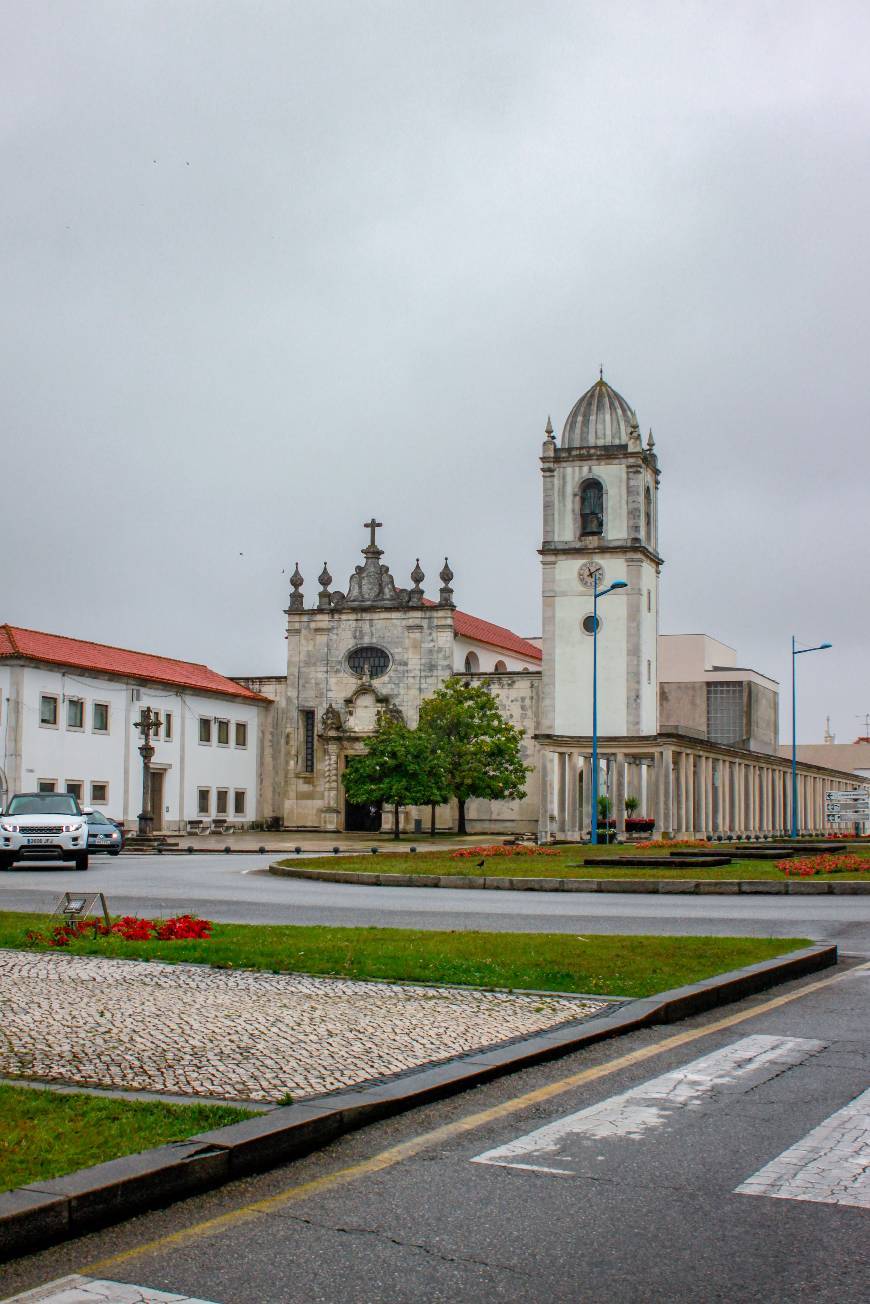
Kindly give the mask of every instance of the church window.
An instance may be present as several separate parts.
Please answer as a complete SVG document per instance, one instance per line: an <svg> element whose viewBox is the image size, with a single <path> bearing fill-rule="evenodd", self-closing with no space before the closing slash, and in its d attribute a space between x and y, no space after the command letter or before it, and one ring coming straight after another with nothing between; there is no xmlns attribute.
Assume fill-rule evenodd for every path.
<svg viewBox="0 0 870 1304"><path fill-rule="evenodd" d="M580 535L600 535L604 533L604 491L601 482L597 480L586 480L580 488Z"/></svg>
<svg viewBox="0 0 870 1304"><path fill-rule="evenodd" d="M474 673L480 670L480 664L478 656L474 651L469 651L465 657L464 668L466 673Z"/></svg>
<svg viewBox="0 0 870 1304"><path fill-rule="evenodd" d="M372 679L382 677L389 670L391 662L389 654L385 649L375 646L367 646L356 647L347 655L347 664L350 671L362 677L366 675Z"/></svg>
<svg viewBox="0 0 870 1304"><path fill-rule="evenodd" d="M303 769L305 773L313 773L315 758L315 711L309 709L301 711L303 738Z"/></svg>
<svg viewBox="0 0 870 1304"><path fill-rule="evenodd" d="M583 631L590 636L595 632L600 632L601 628L601 617L596 617L591 613L584 617L581 623Z"/></svg>
<svg viewBox="0 0 870 1304"><path fill-rule="evenodd" d="M497 660L493 669L497 672L507 672L507 667L506 663L502 660Z"/></svg>
<svg viewBox="0 0 870 1304"><path fill-rule="evenodd" d="M653 539L652 514L652 496L650 488L648 484L645 489L644 498L644 538L647 543L652 543Z"/></svg>

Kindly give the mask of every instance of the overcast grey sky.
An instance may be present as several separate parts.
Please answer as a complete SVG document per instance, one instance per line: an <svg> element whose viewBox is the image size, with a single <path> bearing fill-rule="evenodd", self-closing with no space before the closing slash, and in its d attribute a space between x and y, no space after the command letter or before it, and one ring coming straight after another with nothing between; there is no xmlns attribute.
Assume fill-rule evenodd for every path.
<svg viewBox="0 0 870 1304"><path fill-rule="evenodd" d="M344 589L372 511L385 523L381 544L400 584L420 556L430 593L448 552L459 606L527 634L539 631L540 445L548 412L557 428L604 363L605 375L654 430L661 463L662 631L707 632L739 648L739 660L783 681L782 734L790 729L788 640L832 641L833 651L800 659L799 737L820 740L828 712L839 741L852 739L869 704L868 641L868 76L870 9L865 3L611 3L495 0L291 3L287 0L6 0L0 9L0 171L4 596L0 620L207 662L228 673L281 673L288 574L298 558L312 602L323 560Z"/></svg>

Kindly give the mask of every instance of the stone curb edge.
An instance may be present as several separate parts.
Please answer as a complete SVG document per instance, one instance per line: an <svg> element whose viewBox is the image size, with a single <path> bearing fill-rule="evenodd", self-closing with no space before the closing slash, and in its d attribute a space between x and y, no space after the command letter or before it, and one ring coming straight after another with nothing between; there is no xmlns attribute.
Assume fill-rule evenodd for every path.
<svg viewBox="0 0 870 1304"><path fill-rule="evenodd" d="M267 867L270 875L381 887L423 887L528 891L667 893L687 894L870 895L870 876L867 881L795 880L686 880L643 878L633 879L551 878L411 874L346 871L293 867L274 862Z"/></svg>
<svg viewBox="0 0 870 1304"><path fill-rule="evenodd" d="M817 945L631 1003L601 1018L565 1024L504 1047L484 1050L375 1086L352 1089L279 1108L238 1123L49 1180L0 1193L0 1262L123 1220L150 1209L285 1163L318 1149L338 1137L376 1121L476 1086L496 1077L569 1054L588 1045L658 1023L670 1023L838 963L836 945Z"/></svg>

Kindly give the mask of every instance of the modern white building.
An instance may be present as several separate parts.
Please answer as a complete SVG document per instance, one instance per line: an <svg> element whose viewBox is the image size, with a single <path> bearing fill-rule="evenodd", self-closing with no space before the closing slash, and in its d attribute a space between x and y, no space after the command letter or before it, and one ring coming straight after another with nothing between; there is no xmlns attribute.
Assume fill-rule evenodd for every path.
<svg viewBox="0 0 870 1304"><path fill-rule="evenodd" d="M0 626L0 740L2 744L1 798L18 791L70 791L85 805L89 805L133 828L142 806L143 765L138 750L142 740L136 724L144 707L153 707L162 722L151 767L151 802L155 830L184 831L191 822L248 824L262 816L258 787L264 711L272 704L268 698L200 664L5 625Z"/></svg>

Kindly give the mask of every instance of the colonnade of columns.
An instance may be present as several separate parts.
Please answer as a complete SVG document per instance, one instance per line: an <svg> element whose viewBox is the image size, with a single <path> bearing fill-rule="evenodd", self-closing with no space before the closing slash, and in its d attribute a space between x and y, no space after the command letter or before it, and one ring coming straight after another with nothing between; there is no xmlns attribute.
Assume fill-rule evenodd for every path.
<svg viewBox="0 0 870 1304"><path fill-rule="evenodd" d="M615 821L617 834L626 832L626 798L635 797L637 805L631 816L655 820L655 833L682 835L726 833L749 835L786 832L791 825L791 767L766 756L745 753L739 758L690 749L662 746L640 751L599 749L599 795L609 797L609 818ZM592 758L588 749L541 749L541 802L539 834L585 838L591 827ZM832 780L805 767L798 767L798 828L805 833L820 834L830 830L825 817L825 790L863 787L859 781Z"/></svg>

